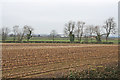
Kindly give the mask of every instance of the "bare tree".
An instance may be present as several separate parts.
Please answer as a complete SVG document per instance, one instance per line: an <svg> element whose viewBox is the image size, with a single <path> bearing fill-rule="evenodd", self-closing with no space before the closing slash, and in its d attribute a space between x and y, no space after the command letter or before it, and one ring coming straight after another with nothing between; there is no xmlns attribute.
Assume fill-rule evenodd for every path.
<svg viewBox="0 0 120 80"><path fill-rule="evenodd" d="M51 37L52 35L52 39L54 43L55 37L57 34L58 33L54 30L52 30L50 34Z"/></svg>
<svg viewBox="0 0 120 80"><path fill-rule="evenodd" d="M15 26L13 26L13 37L14 35L13 40L16 41L16 37L18 37L19 26L17 25Z"/></svg>
<svg viewBox="0 0 120 80"><path fill-rule="evenodd" d="M6 42L5 41L7 38L10 31L9 28L5 27L3 27L2 30L2 42Z"/></svg>
<svg viewBox="0 0 120 80"><path fill-rule="evenodd" d="M93 34L94 32L94 26L93 25L89 25L85 30L85 34L86 32L91 39L91 43L92 41Z"/></svg>
<svg viewBox="0 0 120 80"><path fill-rule="evenodd" d="M17 34L18 40L20 43L23 39L24 35L24 28L20 29L19 28L18 36Z"/></svg>
<svg viewBox="0 0 120 80"><path fill-rule="evenodd" d="M65 25L64 31L65 35L69 36L70 40L70 42L74 42L74 32L75 26L75 22L70 21L66 24Z"/></svg>
<svg viewBox="0 0 120 80"><path fill-rule="evenodd" d="M25 25L24 28L24 34L26 35L27 39L28 43L29 41L29 40L32 36L33 28L29 26Z"/></svg>
<svg viewBox="0 0 120 80"><path fill-rule="evenodd" d="M32 36L33 28L29 26L25 25L22 29L18 28L20 27L18 26L17 25L13 27L14 37L14 42L16 39L16 37L19 42L21 42L26 36L28 43L29 41L29 40Z"/></svg>
<svg viewBox="0 0 120 80"><path fill-rule="evenodd" d="M117 32L115 30L116 24L114 20L114 18L108 18L110 19L106 20L105 25L103 26L106 32L106 43L108 40L108 38L110 34L115 34Z"/></svg>
<svg viewBox="0 0 120 80"><path fill-rule="evenodd" d="M75 32L77 35L78 41L81 42L81 39L83 35L83 31L85 23L86 22L78 21L76 27L77 25L77 30L76 28Z"/></svg>
<svg viewBox="0 0 120 80"><path fill-rule="evenodd" d="M19 43L20 42L22 42L23 38L24 40L26 30L25 25L21 30L19 27L18 35L17 35Z"/></svg>
<svg viewBox="0 0 120 80"><path fill-rule="evenodd" d="M106 34L103 32L101 31L103 31L102 28L101 28L98 26L97 26L93 29L94 31L94 32L96 35L96 37L95 37L97 41L97 42L101 42L101 37Z"/></svg>

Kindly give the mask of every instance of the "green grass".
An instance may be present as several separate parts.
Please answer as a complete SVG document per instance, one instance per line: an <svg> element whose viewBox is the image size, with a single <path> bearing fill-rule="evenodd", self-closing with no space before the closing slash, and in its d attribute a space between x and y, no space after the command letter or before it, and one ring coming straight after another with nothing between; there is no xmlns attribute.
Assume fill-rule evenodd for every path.
<svg viewBox="0 0 120 80"><path fill-rule="evenodd" d="M32 37L29 41L52 41L54 40L50 37ZM69 38L55 38L54 41L60 41L69 42L70 41ZM116 38L112 38L108 39L108 42L112 42L116 44L118 43L118 39ZM13 41L13 37L8 37L6 41ZM86 39L82 38L81 42L85 42L85 40ZM104 39L102 39L102 42L106 42L106 40ZM93 38L92 42L96 42L95 38L94 40ZM75 40L76 43L78 41L76 37ZM88 39L88 42L91 42L91 39ZM26 39L23 39L23 41L28 41Z"/></svg>

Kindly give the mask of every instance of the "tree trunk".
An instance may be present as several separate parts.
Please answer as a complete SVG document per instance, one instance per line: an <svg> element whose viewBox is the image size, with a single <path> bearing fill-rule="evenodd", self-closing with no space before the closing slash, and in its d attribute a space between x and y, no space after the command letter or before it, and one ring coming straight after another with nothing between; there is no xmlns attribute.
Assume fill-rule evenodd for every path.
<svg viewBox="0 0 120 80"><path fill-rule="evenodd" d="M91 41L92 43L92 39L91 37Z"/></svg>
<svg viewBox="0 0 120 80"><path fill-rule="evenodd" d="M96 37L97 42L101 42L101 36L99 35L97 36Z"/></svg>
<svg viewBox="0 0 120 80"><path fill-rule="evenodd" d="M108 38L106 36L106 42L108 42Z"/></svg>
<svg viewBox="0 0 120 80"><path fill-rule="evenodd" d="M79 41L81 44L81 38L80 36Z"/></svg>
<svg viewBox="0 0 120 80"><path fill-rule="evenodd" d="M54 34L53 36L53 43L54 41Z"/></svg>
<svg viewBox="0 0 120 80"><path fill-rule="evenodd" d="M91 41L92 43L92 33L90 33Z"/></svg>
<svg viewBox="0 0 120 80"><path fill-rule="evenodd" d="M24 33L23 33L20 39L20 42L22 42L24 35Z"/></svg>
<svg viewBox="0 0 120 80"><path fill-rule="evenodd" d="M78 42L80 42L80 38L78 34L77 39L78 37Z"/></svg>
<svg viewBox="0 0 120 80"><path fill-rule="evenodd" d="M106 42L108 42L108 33L106 37Z"/></svg>
<svg viewBox="0 0 120 80"><path fill-rule="evenodd" d="M81 43L82 35L82 33L81 33L79 42Z"/></svg>
<svg viewBox="0 0 120 80"><path fill-rule="evenodd" d="M29 39L27 39L28 44L29 43Z"/></svg>
<svg viewBox="0 0 120 80"><path fill-rule="evenodd" d="M15 34L13 39L14 43L16 39Z"/></svg>

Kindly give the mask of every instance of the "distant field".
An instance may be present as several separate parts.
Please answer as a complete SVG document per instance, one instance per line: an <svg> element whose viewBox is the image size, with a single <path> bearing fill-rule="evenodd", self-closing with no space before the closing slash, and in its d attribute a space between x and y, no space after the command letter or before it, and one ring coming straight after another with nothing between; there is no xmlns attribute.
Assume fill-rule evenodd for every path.
<svg viewBox="0 0 120 80"><path fill-rule="evenodd" d="M51 37L33 37L29 40L32 41L53 41ZM69 38L55 38L54 42L55 41L60 41L69 42L70 41ZM112 42L116 44L118 43L118 39L116 38L110 38L109 37L108 42ZM13 37L8 37L6 41L13 41ZM81 41L81 42L85 42L86 41L83 37ZM96 42L96 40L94 39L92 39L92 42ZM104 39L102 39L102 42L106 42L106 40ZM91 39L89 37L88 42L91 42ZM77 38L75 38L75 42L78 41ZM28 41L25 39L23 39L23 41Z"/></svg>
<svg viewBox="0 0 120 80"><path fill-rule="evenodd" d="M36 43L38 44L32 43L3 43L2 46L3 46L2 51L2 69L3 77L6 78L14 78L18 77L23 78L48 78L62 77L62 75L66 75L67 74L72 70L83 70L90 66L101 65L112 63L117 63L118 59L118 45L114 44L105 45L103 44L64 44L56 43L58 44L52 43Z"/></svg>

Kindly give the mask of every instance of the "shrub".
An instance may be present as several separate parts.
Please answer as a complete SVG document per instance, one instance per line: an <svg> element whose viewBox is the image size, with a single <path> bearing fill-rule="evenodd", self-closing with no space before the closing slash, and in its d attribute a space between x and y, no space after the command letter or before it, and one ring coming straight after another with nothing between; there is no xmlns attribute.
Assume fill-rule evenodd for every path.
<svg viewBox="0 0 120 80"><path fill-rule="evenodd" d="M69 75L64 78L116 78L117 79L119 77L118 74L120 72L116 66L112 67L108 66L110 67L96 66L98 67L94 68L93 67L86 70L84 70L80 72L75 71L71 71L70 74L67 74Z"/></svg>

